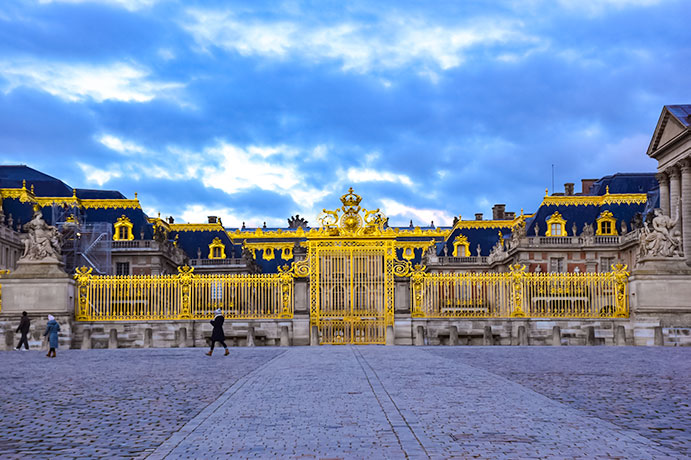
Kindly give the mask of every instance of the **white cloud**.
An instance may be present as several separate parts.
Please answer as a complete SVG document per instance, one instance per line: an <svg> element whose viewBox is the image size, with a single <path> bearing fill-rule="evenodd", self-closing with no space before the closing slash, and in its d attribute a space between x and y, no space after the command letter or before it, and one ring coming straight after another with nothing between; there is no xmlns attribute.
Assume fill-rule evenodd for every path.
<svg viewBox="0 0 691 460"><path fill-rule="evenodd" d="M399 183L410 187L414 184L407 175L397 174L385 171L379 171L367 168L348 168L347 175L348 180L355 183L366 182L388 182Z"/></svg>
<svg viewBox="0 0 691 460"><path fill-rule="evenodd" d="M132 142L125 141L115 136L106 134L99 137L98 141L105 146L120 153L127 154L127 155L144 153L147 151L144 147Z"/></svg>
<svg viewBox="0 0 691 460"><path fill-rule="evenodd" d="M174 82L160 82L149 79L150 73L147 69L127 63L119 62L105 65L74 64L33 60L22 60L14 61L0 60L0 76L4 77L9 84L3 89L6 93L20 86L25 86L38 88L60 98L75 102L91 99L97 102L108 100L128 102L146 102L159 97L174 97L185 84Z"/></svg>
<svg viewBox="0 0 691 460"><path fill-rule="evenodd" d="M121 177L122 174L118 167L114 167L110 170L101 169L79 162L78 165L84 174L87 182L91 184L95 184L100 187L111 180L113 178Z"/></svg>
<svg viewBox="0 0 691 460"><path fill-rule="evenodd" d="M136 11L153 5L160 0L38 0L40 4L63 3L77 4L86 3L94 3L112 5L122 7L130 11Z"/></svg>
<svg viewBox="0 0 691 460"><path fill-rule="evenodd" d="M433 220L436 225L451 225L453 218L447 211L435 209L423 209L411 207L391 199L381 199L381 208L383 213L394 220L397 216L399 221L407 219L413 219L415 225L428 226Z"/></svg>
<svg viewBox="0 0 691 460"><path fill-rule="evenodd" d="M248 56L260 56L278 59L297 56L310 61L339 60L343 70L364 73L376 69L396 69L420 62L422 69L419 73L433 79L439 78L435 70L446 70L463 65L467 54L472 48L505 44L514 47L533 47L541 40L522 31L522 24L514 21L493 20L489 21L479 20L463 25L449 27L431 24L419 19L390 17L372 25L344 22L327 26L313 27L297 21L253 21L241 20L228 11L192 9L188 11L190 18L180 25L190 33L204 50L216 47Z"/></svg>

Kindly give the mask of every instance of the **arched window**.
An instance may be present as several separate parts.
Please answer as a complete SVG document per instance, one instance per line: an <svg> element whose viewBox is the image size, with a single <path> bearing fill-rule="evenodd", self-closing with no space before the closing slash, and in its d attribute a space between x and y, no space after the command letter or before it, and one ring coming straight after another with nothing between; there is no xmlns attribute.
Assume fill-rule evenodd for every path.
<svg viewBox="0 0 691 460"><path fill-rule="evenodd" d="M616 227L616 219L611 212L606 210L607 211L603 211L597 219L597 226L596 235L618 235Z"/></svg>
<svg viewBox="0 0 691 460"><path fill-rule="evenodd" d="M209 245L209 254L208 259L226 259L225 250L225 245L221 242L220 238L216 237Z"/></svg>
<svg viewBox="0 0 691 460"><path fill-rule="evenodd" d="M113 240L118 241L122 241L133 240L134 236L132 231L133 225L129 219L123 214L116 222L114 225L115 231L114 230Z"/></svg>
<svg viewBox="0 0 691 460"><path fill-rule="evenodd" d="M554 237L559 236L567 236L566 230L566 222L558 211L555 211L546 222L547 224L546 236L550 236Z"/></svg>

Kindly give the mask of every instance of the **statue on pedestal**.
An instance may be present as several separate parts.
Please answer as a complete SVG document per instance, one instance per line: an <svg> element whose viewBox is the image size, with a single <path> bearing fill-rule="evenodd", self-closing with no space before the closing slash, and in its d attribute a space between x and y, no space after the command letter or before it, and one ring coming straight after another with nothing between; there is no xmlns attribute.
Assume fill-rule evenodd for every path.
<svg viewBox="0 0 691 460"><path fill-rule="evenodd" d="M23 238L24 248L24 252L18 262L26 261L37 262L52 262L59 263L61 258L61 249L60 234L56 228L47 224L43 219L41 208L36 205L32 220L23 226L23 230L28 234Z"/></svg>
<svg viewBox="0 0 691 460"><path fill-rule="evenodd" d="M663 214L661 208L656 208L650 225L642 227L639 250L639 257L678 257L682 256L681 240L681 233L675 228L679 220L678 206L677 208L677 216L673 219Z"/></svg>

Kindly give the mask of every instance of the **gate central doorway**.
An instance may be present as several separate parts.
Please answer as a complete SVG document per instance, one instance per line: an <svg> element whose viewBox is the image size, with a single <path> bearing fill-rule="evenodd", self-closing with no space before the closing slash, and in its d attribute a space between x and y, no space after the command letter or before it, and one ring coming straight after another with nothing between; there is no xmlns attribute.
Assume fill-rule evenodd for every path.
<svg viewBox="0 0 691 460"><path fill-rule="evenodd" d="M393 324L394 294L393 264L395 253L393 240L344 240L326 240L310 241L308 247L311 273L310 282L310 313L311 323L318 326L321 344L384 344L386 340L386 327Z"/></svg>

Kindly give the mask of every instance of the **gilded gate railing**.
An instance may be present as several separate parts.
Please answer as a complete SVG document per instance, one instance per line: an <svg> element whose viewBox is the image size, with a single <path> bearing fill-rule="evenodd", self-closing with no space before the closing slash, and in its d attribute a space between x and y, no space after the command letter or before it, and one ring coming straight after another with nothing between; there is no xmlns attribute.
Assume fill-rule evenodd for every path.
<svg viewBox="0 0 691 460"><path fill-rule="evenodd" d="M425 273L425 266L410 267L403 275L410 277L412 316L434 318L454 317L459 318L496 318L519 317L548 318L612 318L629 316L628 293L628 274L626 265L612 265L612 271L604 273L527 273L523 265L513 265L507 273L473 273L435 274Z"/></svg>
<svg viewBox="0 0 691 460"><path fill-rule="evenodd" d="M195 275L191 267L178 267L178 275L145 276L94 276L87 267L78 268L75 277L77 281L76 317L77 321L206 319L213 317L216 309L221 309L225 317L231 319L259 319L292 318L293 312L294 269L283 268L276 274L242 275L235 274L221 275Z"/></svg>

